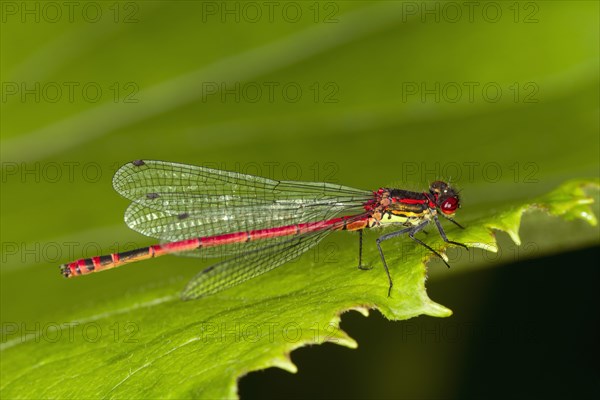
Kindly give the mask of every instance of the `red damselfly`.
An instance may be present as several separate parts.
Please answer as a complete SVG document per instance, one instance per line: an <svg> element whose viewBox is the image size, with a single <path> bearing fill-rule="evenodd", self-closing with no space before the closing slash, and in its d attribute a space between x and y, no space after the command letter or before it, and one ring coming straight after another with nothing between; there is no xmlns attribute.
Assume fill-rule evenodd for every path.
<svg viewBox="0 0 600 400"><path fill-rule="evenodd" d="M380 236L376 242L389 282L388 297L391 293L393 283L380 242L405 234L440 258L449 266L446 258L414 235L433 222L445 242L467 248L464 244L448 240L438 218L439 214L462 228L452 217L460 205L458 193L443 181L434 181L427 192L416 192L398 189L384 188L371 192L329 183L293 181L280 181L233 172L168 162L136 160L123 166L114 174L113 185L116 191L133 202L125 212L125 222L131 229L160 240L165 243L124 252L82 259L61 265L61 272L66 277L74 277L168 254L215 257L224 254L232 257L203 270L188 283L181 296L186 300L199 298L238 284L275 268L307 251L334 230L359 231L359 268L362 268L362 233L364 229L389 226L402 226L400 230Z"/></svg>

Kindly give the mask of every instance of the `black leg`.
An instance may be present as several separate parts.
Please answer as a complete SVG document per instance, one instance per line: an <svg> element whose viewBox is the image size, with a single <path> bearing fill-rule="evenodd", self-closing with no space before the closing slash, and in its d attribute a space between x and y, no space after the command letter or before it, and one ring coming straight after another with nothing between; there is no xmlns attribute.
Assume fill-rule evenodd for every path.
<svg viewBox="0 0 600 400"><path fill-rule="evenodd" d="M445 218L453 223L457 226L462 229L465 229L462 225L455 221L454 219L447 216L443 214L439 214L445 217L443 218Z"/></svg>
<svg viewBox="0 0 600 400"><path fill-rule="evenodd" d="M448 240L448 239L436 215L433 218L440 234L443 240L447 243L453 244L459 246L460 246L468 250L469 250L467 246L461 243L453 241ZM454 222L459 226L458 223ZM451 220L451 221L455 222L452 220Z"/></svg>
<svg viewBox="0 0 600 400"><path fill-rule="evenodd" d="M446 261L442 255L428 245L423 242L419 239L413 236L417 232L409 232L409 237L414 241L418 243L426 248L431 252L441 259L448 268L450 268L450 266Z"/></svg>
<svg viewBox="0 0 600 400"><path fill-rule="evenodd" d="M420 231L421 231L427 226L429 222L427 221L426 221L414 227L409 233L409 237L414 241L418 243L426 248L431 252L437 256L445 263L448 268L450 267L442 255L419 239L414 236L414 235Z"/></svg>
<svg viewBox="0 0 600 400"><path fill-rule="evenodd" d="M363 231L361 230L359 230L359 258L358 269L365 270L369 270L373 268L374 267L364 266L362 264L362 255Z"/></svg>
<svg viewBox="0 0 600 400"><path fill-rule="evenodd" d="M393 286L393 282L386 261L380 244L384 241L401 235L411 231L416 228L410 227L399 231L390 233L382 236L377 239L376 242L386 273L388 277L389 283L388 297L392 296L391 295L391 291ZM423 224L423 228L426 223L422 224Z"/></svg>
<svg viewBox="0 0 600 400"><path fill-rule="evenodd" d="M384 235L378 238L376 242L389 282L388 298L390 297L393 283L380 243L384 241L401 235L407 233L411 239L426 248L442 260L449 269L450 267L445 258L441 254L419 239L414 236L417 233L423 230L429 223L429 221L425 221L416 226L410 227ZM433 219L443 240L447 243L463 247L468 250L467 246L461 243L448 240L448 239L436 215ZM464 229L460 224L449 218L448 219L460 227Z"/></svg>

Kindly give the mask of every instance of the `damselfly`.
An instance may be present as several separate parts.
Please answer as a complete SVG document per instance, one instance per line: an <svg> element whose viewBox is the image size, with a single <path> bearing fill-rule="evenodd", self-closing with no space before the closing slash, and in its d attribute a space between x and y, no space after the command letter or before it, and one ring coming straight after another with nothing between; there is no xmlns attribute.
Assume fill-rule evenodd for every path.
<svg viewBox="0 0 600 400"><path fill-rule="evenodd" d="M438 218L439 214L462 228L452 217L460 206L458 193L443 181L434 181L427 192L421 193L398 189L384 188L371 192L329 183L293 181L280 181L244 174L170 162L137 160L123 166L114 174L113 185L116 191L133 202L125 211L125 222L131 229L160 240L165 243L119 253L82 259L60 266L61 272L66 277L74 277L168 254L215 257L221 255L233 256L203 270L188 283L182 294L183 300L195 299L218 292L269 271L299 256L318 243L330 232L340 230L359 231L359 268L362 268L362 233L364 229L393 225L403 229L378 237L376 243L389 282L388 297L391 293L393 283L380 242L405 234L440 258L449 266L446 258L414 235L433 222L445 242L467 248L464 244L448 240Z"/></svg>

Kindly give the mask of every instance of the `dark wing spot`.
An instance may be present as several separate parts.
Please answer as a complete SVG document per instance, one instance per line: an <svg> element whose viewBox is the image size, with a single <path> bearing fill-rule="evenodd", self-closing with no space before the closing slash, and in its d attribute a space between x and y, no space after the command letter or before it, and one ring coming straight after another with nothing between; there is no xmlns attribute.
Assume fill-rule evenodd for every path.
<svg viewBox="0 0 600 400"><path fill-rule="evenodd" d="M152 200L158 198L159 196L159 194L157 193L149 193L146 195L147 199L148 199Z"/></svg>
<svg viewBox="0 0 600 400"><path fill-rule="evenodd" d="M189 217L189 213L185 212L187 213L182 213L178 215L178 219L182 220L187 218Z"/></svg>
<svg viewBox="0 0 600 400"><path fill-rule="evenodd" d="M144 161L142 160L136 160L132 162L133 165L138 167L141 166L145 165Z"/></svg>

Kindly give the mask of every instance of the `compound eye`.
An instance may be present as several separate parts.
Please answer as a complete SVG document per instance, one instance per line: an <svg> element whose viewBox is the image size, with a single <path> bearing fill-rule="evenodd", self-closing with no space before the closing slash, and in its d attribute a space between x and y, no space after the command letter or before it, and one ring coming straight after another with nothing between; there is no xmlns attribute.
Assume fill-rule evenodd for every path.
<svg viewBox="0 0 600 400"><path fill-rule="evenodd" d="M443 213L446 214L452 214L455 212L459 205L459 200L455 197L449 197L449 198L443 201L440 208Z"/></svg>

